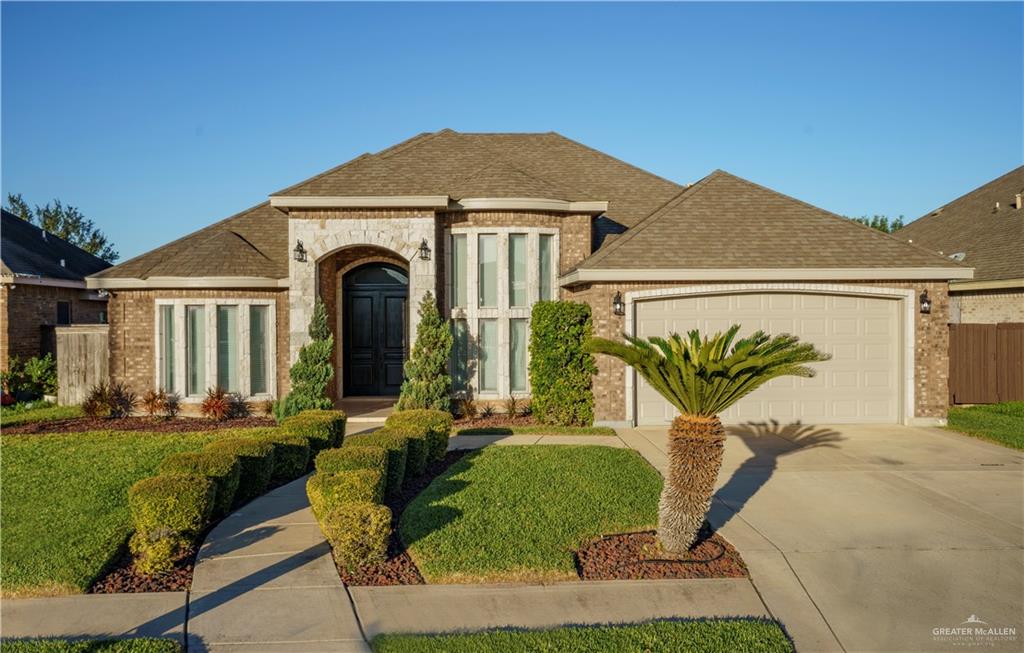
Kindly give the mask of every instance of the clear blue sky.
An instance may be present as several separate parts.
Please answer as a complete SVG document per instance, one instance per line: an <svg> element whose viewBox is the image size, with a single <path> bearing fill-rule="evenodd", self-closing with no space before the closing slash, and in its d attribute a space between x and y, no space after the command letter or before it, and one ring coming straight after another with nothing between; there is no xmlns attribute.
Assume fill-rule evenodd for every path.
<svg viewBox="0 0 1024 653"><path fill-rule="evenodd" d="M1023 4L516 4L4 4L2 8L2 190L20 192L33 204L56 197L78 206L113 238L124 260L264 200L267 194L366 152L379 150L416 133L446 127L464 131L557 131L673 180L690 183L719 167L842 214L903 214L911 219L1023 163Z"/></svg>

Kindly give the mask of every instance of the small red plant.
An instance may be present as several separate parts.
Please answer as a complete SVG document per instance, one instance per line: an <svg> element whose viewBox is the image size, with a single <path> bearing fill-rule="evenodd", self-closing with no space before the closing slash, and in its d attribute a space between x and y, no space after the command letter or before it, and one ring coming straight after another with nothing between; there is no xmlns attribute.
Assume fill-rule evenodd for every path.
<svg viewBox="0 0 1024 653"><path fill-rule="evenodd" d="M222 421L228 418L231 413L233 403L231 398L222 388L209 388L206 395L201 405L201 411L202 415L216 421Z"/></svg>

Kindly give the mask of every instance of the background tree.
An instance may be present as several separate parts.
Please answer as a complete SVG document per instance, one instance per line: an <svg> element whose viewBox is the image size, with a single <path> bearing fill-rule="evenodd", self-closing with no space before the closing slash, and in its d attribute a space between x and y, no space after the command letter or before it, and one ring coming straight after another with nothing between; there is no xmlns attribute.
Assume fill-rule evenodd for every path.
<svg viewBox="0 0 1024 653"><path fill-rule="evenodd" d="M877 214L869 218L866 216L848 218L853 221L885 233L890 234L904 227L904 216L900 216L890 221L889 217Z"/></svg>
<svg viewBox="0 0 1024 653"><path fill-rule="evenodd" d="M308 330L310 341L301 347L297 362L290 368L291 389L287 396L275 402L273 408L274 416L278 421L307 409L333 409L333 402L327 396L327 386L334 374L334 366L332 360L334 340L327 323L327 313L324 303L317 299Z"/></svg>
<svg viewBox="0 0 1024 653"><path fill-rule="evenodd" d="M453 342L452 334L446 322L442 320L432 294L427 291L418 309L420 319L415 343L409 359L404 366L405 375L396 409L400 410L419 409L433 409L450 411L452 380L448 372L448 365Z"/></svg>
<svg viewBox="0 0 1024 653"><path fill-rule="evenodd" d="M682 554L693 545L707 514L722 461L725 433L718 415L743 397L774 378L785 376L812 377L816 372L805 364L827 360L831 357L787 334L771 337L760 331L731 345L741 325L733 325L728 331L702 338L697 330L690 331L686 339L674 333L668 339L652 337L647 340L626 336L626 343L591 337L586 346L587 351L614 356L631 366L680 412L671 425L668 435L668 470L659 504L658 536L664 550Z"/></svg>
<svg viewBox="0 0 1024 653"><path fill-rule="evenodd" d="M104 233L76 207L64 205L58 198L41 207L37 204L33 210L20 194L8 194L5 209L17 216L102 259L112 263L119 258L119 254Z"/></svg>

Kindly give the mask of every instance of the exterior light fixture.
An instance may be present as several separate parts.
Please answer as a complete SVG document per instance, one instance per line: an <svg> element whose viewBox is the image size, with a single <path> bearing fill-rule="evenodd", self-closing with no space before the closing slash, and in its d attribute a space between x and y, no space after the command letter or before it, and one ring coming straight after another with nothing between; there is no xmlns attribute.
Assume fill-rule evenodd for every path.
<svg viewBox="0 0 1024 653"><path fill-rule="evenodd" d="M301 240L297 240L297 243L293 251L293 257L295 261L300 262L306 262L307 258L307 254L305 249Z"/></svg>
<svg viewBox="0 0 1024 653"><path fill-rule="evenodd" d="M615 315L621 316L625 314L625 303L622 296L621 292L617 291L614 296L612 301L612 305L613 311Z"/></svg>
<svg viewBox="0 0 1024 653"><path fill-rule="evenodd" d="M928 295L927 290L923 290L919 297L920 305L920 314L931 314L932 302Z"/></svg>
<svg viewBox="0 0 1024 653"><path fill-rule="evenodd" d="M421 243L419 247L419 259L426 261L430 260L431 256L431 250L428 244L426 239L424 238Z"/></svg>

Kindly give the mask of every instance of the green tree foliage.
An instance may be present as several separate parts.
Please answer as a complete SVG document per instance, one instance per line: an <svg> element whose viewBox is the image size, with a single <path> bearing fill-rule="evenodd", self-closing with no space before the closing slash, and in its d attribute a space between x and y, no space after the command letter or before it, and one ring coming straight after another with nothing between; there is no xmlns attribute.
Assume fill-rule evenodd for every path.
<svg viewBox="0 0 1024 653"><path fill-rule="evenodd" d="M865 216L848 218L853 221L884 233L891 234L904 227L904 215L891 220L886 216L877 214L869 218Z"/></svg>
<svg viewBox="0 0 1024 653"><path fill-rule="evenodd" d="M420 319L415 343L411 355L404 368L405 375L396 409L400 411L414 409L430 409L450 411L452 380L447 370L453 342L452 334L447 323L441 319L434 297L429 292L424 296L418 311Z"/></svg>
<svg viewBox="0 0 1024 653"><path fill-rule="evenodd" d="M36 205L33 210L20 194L8 194L6 210L52 234L106 261L112 263L119 258L119 254L107 237L95 224L92 220L87 219L77 207L63 204L58 198L43 206Z"/></svg>
<svg viewBox="0 0 1024 653"><path fill-rule="evenodd" d="M308 331L311 340L300 348L298 361L290 368L291 390L285 398L275 402L273 410L275 418L279 421L307 409L331 409L334 403L327 396L327 386L334 374L334 367L332 359L334 340L327 323L327 313L324 303L317 299Z"/></svg>
<svg viewBox="0 0 1024 653"><path fill-rule="evenodd" d="M529 373L532 391L532 412L542 423L570 426L588 426L592 424L594 401L591 385L596 368L593 356L584 350L584 343L592 334L591 310L588 305L562 301L542 301L535 304L532 311Z"/></svg>

